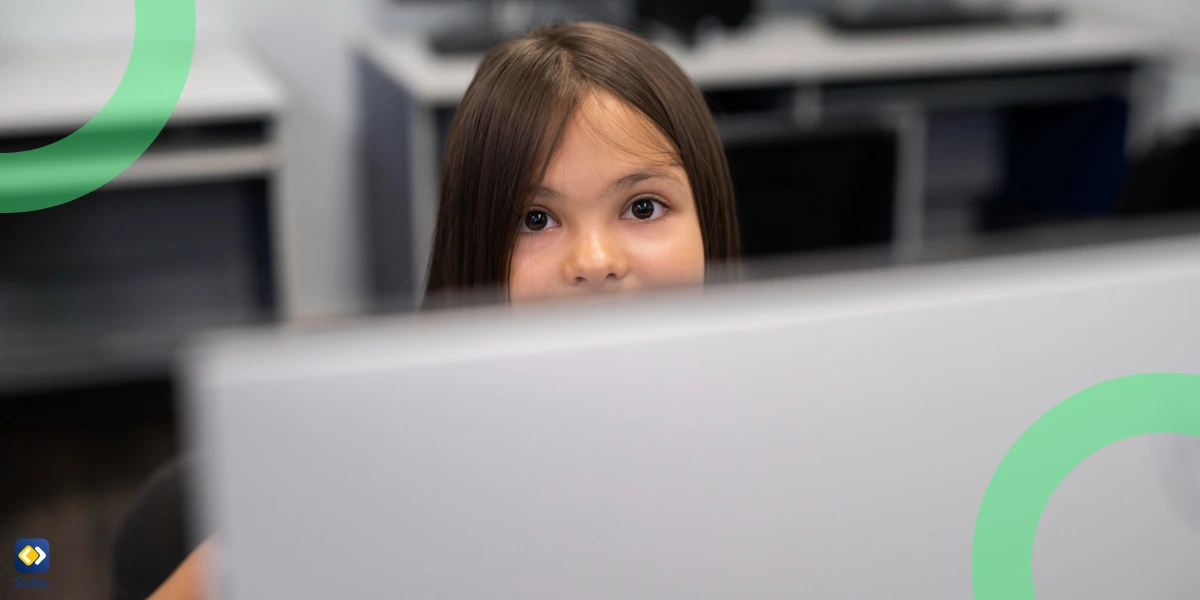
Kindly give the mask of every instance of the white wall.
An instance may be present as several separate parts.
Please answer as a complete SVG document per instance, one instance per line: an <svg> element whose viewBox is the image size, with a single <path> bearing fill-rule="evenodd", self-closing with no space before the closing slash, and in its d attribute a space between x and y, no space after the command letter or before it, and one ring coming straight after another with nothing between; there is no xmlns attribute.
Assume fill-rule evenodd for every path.
<svg viewBox="0 0 1200 600"><path fill-rule="evenodd" d="M1026 4L1042 4L1065 5L1073 10L1103 15L1127 23L1152 29L1177 52L1177 56L1164 84L1166 94L1160 126L1165 130L1193 124L1200 124L1200 0L1020 0Z"/></svg>
<svg viewBox="0 0 1200 600"><path fill-rule="evenodd" d="M360 218L356 133L358 114L355 69L356 46L367 32L384 28L401 31L425 29L441 22L463 7L432 4L399 5L383 0L240 0L237 15L241 31L290 92L291 109L284 127L287 159L286 196L294 209L288 217L293 225L296 305L290 308L295 316L306 317L352 312L364 307L363 239Z"/></svg>
<svg viewBox="0 0 1200 600"><path fill-rule="evenodd" d="M1200 0L1055 0L1060 4L1068 4L1083 10L1099 11L1116 16L1125 21L1152 27L1163 34L1164 38L1172 40L1188 51L1200 54Z"/></svg>
<svg viewBox="0 0 1200 600"><path fill-rule="evenodd" d="M131 43L134 30L134 2L130 0L1 0L0 5L0 46L43 46L63 44L88 44L98 42ZM239 0L196 0L198 39L214 41L229 37L237 30L234 9Z"/></svg>

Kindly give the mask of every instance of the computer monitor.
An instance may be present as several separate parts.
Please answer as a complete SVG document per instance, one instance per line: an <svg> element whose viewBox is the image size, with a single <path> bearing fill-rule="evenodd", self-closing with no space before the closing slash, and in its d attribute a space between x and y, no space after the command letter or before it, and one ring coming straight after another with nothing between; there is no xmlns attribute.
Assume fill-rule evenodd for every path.
<svg viewBox="0 0 1200 600"><path fill-rule="evenodd" d="M279 331L214 336L191 348L186 364L192 431L201 453L204 517L221 532L221 584L228 598L742 598L971 599L972 535L984 491L1004 455L1030 425L1059 402L1105 380L1138 373L1200 371L1200 240L1192 238L890 271L720 287L702 297L651 297L626 305L447 312L313 332ZM1200 440L1163 434L1121 441L1088 458L1063 481L1041 517L1031 565L1038 598L1195 598L1200 560Z"/></svg>
<svg viewBox="0 0 1200 600"><path fill-rule="evenodd" d="M859 247L885 247L894 241L897 194L897 167L900 155L900 135L895 129L872 124L868 126L832 126L809 131L800 131L777 128L772 134L753 137L726 137L724 144L734 184L743 254L748 257L775 257Z"/></svg>

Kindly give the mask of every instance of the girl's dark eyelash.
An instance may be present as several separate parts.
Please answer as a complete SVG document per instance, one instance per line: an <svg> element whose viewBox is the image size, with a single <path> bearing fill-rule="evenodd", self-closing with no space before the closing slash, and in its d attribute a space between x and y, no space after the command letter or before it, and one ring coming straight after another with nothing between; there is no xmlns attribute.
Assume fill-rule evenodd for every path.
<svg viewBox="0 0 1200 600"><path fill-rule="evenodd" d="M671 208L670 204L663 198L653 195L642 195L633 198L626 207L626 210L630 208L639 201L646 200L656 201L669 211Z"/></svg>
<svg viewBox="0 0 1200 600"><path fill-rule="evenodd" d="M537 207L530 207L522 210L520 214L520 219L523 221L525 217L532 213L536 212L540 212L554 218L553 213L546 209Z"/></svg>

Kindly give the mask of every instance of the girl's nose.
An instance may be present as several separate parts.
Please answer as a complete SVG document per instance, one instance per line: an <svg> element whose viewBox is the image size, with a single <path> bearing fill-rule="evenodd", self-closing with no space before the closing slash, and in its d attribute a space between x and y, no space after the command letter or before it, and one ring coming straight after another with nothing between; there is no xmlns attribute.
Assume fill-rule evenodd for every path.
<svg viewBox="0 0 1200 600"><path fill-rule="evenodd" d="M613 286L627 275L628 263L622 250L617 242L600 230L592 230L579 237L566 264L566 274L572 285L587 288L593 291L600 291Z"/></svg>

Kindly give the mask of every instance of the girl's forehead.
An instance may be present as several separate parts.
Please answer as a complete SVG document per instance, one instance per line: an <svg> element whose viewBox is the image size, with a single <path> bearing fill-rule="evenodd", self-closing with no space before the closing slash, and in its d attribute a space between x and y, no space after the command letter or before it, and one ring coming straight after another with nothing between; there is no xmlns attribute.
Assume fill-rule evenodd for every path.
<svg viewBox="0 0 1200 600"><path fill-rule="evenodd" d="M548 178L556 172L573 172L581 169L609 171L636 166L670 167L679 164L679 155L674 145L653 122L631 105L609 92L597 89L584 94L551 160Z"/></svg>

